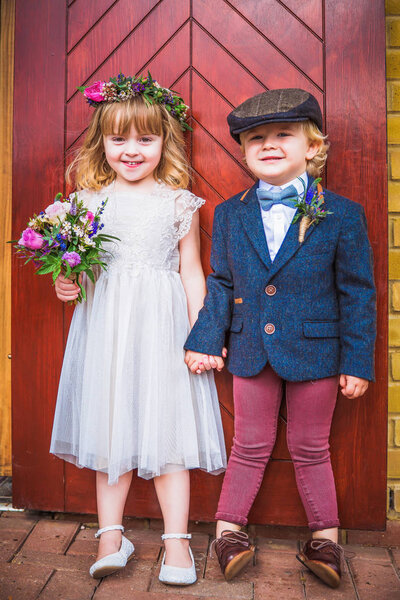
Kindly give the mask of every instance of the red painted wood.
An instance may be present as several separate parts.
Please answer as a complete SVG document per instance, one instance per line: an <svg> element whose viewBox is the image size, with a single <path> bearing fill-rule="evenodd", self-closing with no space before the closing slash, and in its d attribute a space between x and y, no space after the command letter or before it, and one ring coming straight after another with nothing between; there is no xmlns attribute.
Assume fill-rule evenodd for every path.
<svg viewBox="0 0 400 600"><path fill-rule="evenodd" d="M235 192L251 186L254 182L240 165L220 146L213 139L196 121L193 124L194 133L193 138L193 152L192 165L195 170L210 183L213 188L225 199L229 198Z"/></svg>
<svg viewBox="0 0 400 600"><path fill-rule="evenodd" d="M104 62L115 49L132 31L155 5L157 0L142 0L136 3L133 11L132 0L119 0L82 40L72 51L68 58L67 94L69 99L76 91L76 87L85 83L97 69L100 63Z"/></svg>
<svg viewBox="0 0 400 600"><path fill-rule="evenodd" d="M62 329L63 325L63 307L56 299L49 276L36 276L32 267L23 266L23 261L14 257L12 267L12 435L13 457L13 501L16 506L47 510L64 510L63 462L49 455L51 428L63 351ZM13 173L13 239L19 239L20 232L26 228L28 219L50 203L63 185L63 166L65 10L51 0L39 0L34 3L16 0L14 107ZM46 35L37 35L46 21Z"/></svg>
<svg viewBox="0 0 400 600"><path fill-rule="evenodd" d="M69 153L78 147L92 110L73 89L79 84L111 76L120 70L129 74L150 71L163 84L178 90L192 107L193 134L185 136L193 167L193 191L208 200L200 212L203 267L208 274L213 214L216 204L254 183L242 162L240 149L229 136L225 117L232 107L269 87L301 86L315 94L324 108L327 132L332 144L327 172L328 187L365 204L375 256L379 304L379 331L377 349L377 381L365 399L350 402L340 396L332 428L332 455L343 527L384 527L386 504L386 457L387 331L387 264L384 60L384 8L366 0L325 0L325 84L322 78L322 0L266 0L263 6L255 0L180 0L146 1L75 0L68 9L69 43L75 46L65 59L66 6L41 0L32 8L27 0L17 0L14 198L14 231L19 234L30 214L44 206L62 185L64 116L66 120L66 162L70 161ZM96 512L94 474L63 463L48 454L52 417L64 343L72 310L63 311L45 277L40 279L14 260L13 270L13 350L14 484L16 505L35 508L87 512ZM259 523L306 524L297 490L286 442L285 409L283 405L275 449L249 520ZM222 478L193 472L191 518L206 520L213 519ZM126 514L160 517L153 484L134 477ZM232 377L225 371L216 375L227 449L232 445L233 429ZM49 25L47 38L32 38L45 20ZM70 100L63 107L66 59ZM41 82L52 80L51 112L48 90ZM26 103L27 84L34 102ZM193 21L186 23L192 10Z"/></svg>
<svg viewBox="0 0 400 600"><path fill-rule="evenodd" d="M197 25L193 23L193 46L192 67L210 84L234 107L242 102L248 97L265 91L266 87L262 85L237 61L222 47ZM211 55L213 59L211 63L209 59Z"/></svg>
<svg viewBox="0 0 400 600"><path fill-rule="evenodd" d="M276 0L264 0L260 2L256 0L231 0L231 4L265 36L290 60L321 88L323 87L323 49L322 42Z"/></svg>
<svg viewBox="0 0 400 600"><path fill-rule="evenodd" d="M315 32L318 36L322 38L323 31L322 30L323 21L322 16L322 0L283 0L280 2L284 5Z"/></svg>
<svg viewBox="0 0 400 600"><path fill-rule="evenodd" d="M104 14L113 4L116 0L76 0L70 8L68 12L68 53L74 45L75 46L80 39L102 18Z"/></svg>
<svg viewBox="0 0 400 600"><path fill-rule="evenodd" d="M306 76L249 24L227 5L223 0L196 0L193 5L193 16L211 35L245 67L269 88L294 87L300 87L306 89L315 94L319 93L318 87L311 82ZM214 60L209 64L209 71L214 68ZM221 27L221 23L230 24L225 27ZM284 29L286 22L278 27ZM269 14L265 13L265 21Z"/></svg>
<svg viewBox="0 0 400 600"><path fill-rule="evenodd" d="M332 144L327 171L327 183L330 188L363 204L367 215L370 237L374 253L378 306L378 334L376 350L376 383L372 385L366 397L354 402L340 397L333 427L332 443L334 451L343 453L338 467L340 476L338 484L339 503L344 526L371 527L385 527L386 501L387 343L387 211L386 146L385 62L385 24L384 4L363 0L347 3L327 0L325 4L326 18L326 112L327 131Z"/></svg>

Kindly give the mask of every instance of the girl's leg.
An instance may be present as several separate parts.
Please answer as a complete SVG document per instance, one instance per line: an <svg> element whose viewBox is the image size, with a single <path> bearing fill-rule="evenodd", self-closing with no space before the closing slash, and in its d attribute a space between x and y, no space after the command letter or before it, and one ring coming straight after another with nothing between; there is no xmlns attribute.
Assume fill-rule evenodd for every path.
<svg viewBox="0 0 400 600"><path fill-rule="evenodd" d="M263 478L266 465L269 459L275 443L279 410L282 396L282 380L268 365L261 373L253 377L245 378L234 376L233 390L234 394L235 428L234 441L225 476L217 510L217 537L220 537L223 530L237 530L247 523L247 516L256 496Z"/></svg>
<svg viewBox="0 0 400 600"><path fill-rule="evenodd" d="M313 537L330 539L337 542L337 528L339 524L335 485L330 458L329 443L329 438L332 419L337 397L338 377L331 377L319 380L303 382L287 382L286 386L287 408L287 435L288 445L294 465L298 490L307 515L309 526L313 533Z"/></svg>
<svg viewBox="0 0 400 600"><path fill-rule="evenodd" d="M108 475L100 472L96 472L97 505L99 522L99 529L112 525L122 524L123 515L124 509L132 478L132 470L119 477L118 483L114 485L108 485ZM112 553L119 551L121 544L121 538L122 534L120 530L113 530L104 533L100 536L97 560Z"/></svg>
<svg viewBox="0 0 400 600"><path fill-rule="evenodd" d="M154 478L154 483L164 522L164 533L187 533L189 511L190 491L190 480L189 471L183 470L162 475ZM183 567L190 567L192 563L188 550L189 546L189 540L181 539L168 539L164 541L166 552L165 564L170 566Z"/></svg>

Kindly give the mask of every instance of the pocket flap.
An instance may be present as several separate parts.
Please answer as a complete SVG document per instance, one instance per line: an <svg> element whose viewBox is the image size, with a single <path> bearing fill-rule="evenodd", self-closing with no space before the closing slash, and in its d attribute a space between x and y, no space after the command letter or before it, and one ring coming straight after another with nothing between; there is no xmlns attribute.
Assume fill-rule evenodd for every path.
<svg viewBox="0 0 400 600"><path fill-rule="evenodd" d="M314 338L320 338L339 337L339 323L336 321L328 321L324 322L320 321L315 321L311 322L303 322L303 333L305 337Z"/></svg>
<svg viewBox="0 0 400 600"><path fill-rule="evenodd" d="M239 332L242 330L243 324L243 318L240 316L233 316L232 319L230 327L230 331L233 332Z"/></svg>

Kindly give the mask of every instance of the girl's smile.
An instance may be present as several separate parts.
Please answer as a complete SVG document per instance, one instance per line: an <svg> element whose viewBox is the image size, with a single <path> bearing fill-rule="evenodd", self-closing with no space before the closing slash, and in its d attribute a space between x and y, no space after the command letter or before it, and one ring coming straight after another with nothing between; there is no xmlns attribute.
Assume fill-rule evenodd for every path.
<svg viewBox="0 0 400 600"><path fill-rule="evenodd" d="M116 174L116 179L120 187L136 188L140 187L142 191L152 188L154 184L154 172L160 161L163 147L163 140L162 136L150 133L148 134L139 134L133 125L129 131L122 134L116 133L103 136L104 149L107 162Z"/></svg>

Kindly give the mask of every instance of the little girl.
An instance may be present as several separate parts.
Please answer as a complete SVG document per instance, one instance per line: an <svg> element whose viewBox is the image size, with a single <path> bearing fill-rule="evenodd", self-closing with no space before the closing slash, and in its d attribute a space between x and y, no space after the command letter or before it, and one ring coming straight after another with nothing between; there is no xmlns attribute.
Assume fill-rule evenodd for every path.
<svg viewBox="0 0 400 600"><path fill-rule="evenodd" d="M191 325L195 322L205 294L205 282L200 260L198 208L205 202L185 189L189 180L183 137L187 108L180 97L151 79L150 73L148 78L119 77L108 82L97 82L83 92L95 109L83 145L68 171L67 176L74 172L78 194L93 211L108 198L103 215L104 232L118 237L120 241L109 245L106 258L108 270L99 272L95 286L84 276L87 300L76 307L69 332L60 382L50 452L76 465L95 470L100 541L97 560L90 570L91 577L100 578L124 567L135 548L121 533L124 508L134 469L145 479L153 478L164 521L165 552L159 577L164 583L185 585L196 582L195 568L187 531L190 485L188 469L200 468L217 475L227 464L217 396L213 378L210 371L197 378L185 366L183 346ZM56 282L56 295L64 302L74 300L80 291L77 283L59 276Z"/></svg>

